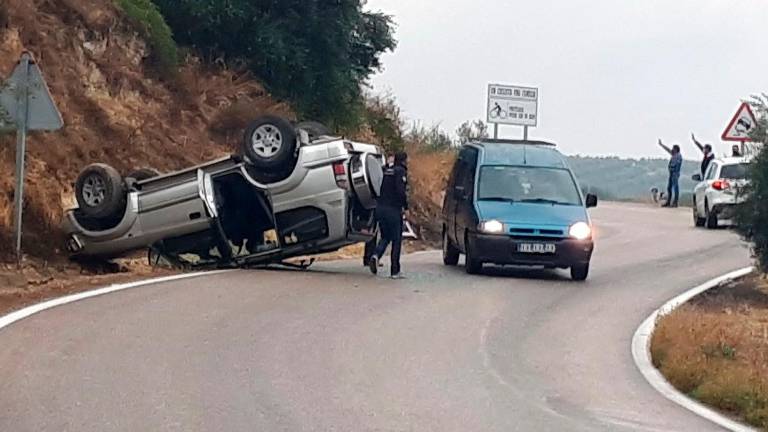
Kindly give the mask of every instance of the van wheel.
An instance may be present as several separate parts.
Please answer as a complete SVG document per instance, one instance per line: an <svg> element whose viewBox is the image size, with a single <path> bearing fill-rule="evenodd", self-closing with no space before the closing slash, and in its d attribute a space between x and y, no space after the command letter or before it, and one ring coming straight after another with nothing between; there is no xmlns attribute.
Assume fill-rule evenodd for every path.
<svg viewBox="0 0 768 432"><path fill-rule="evenodd" d="M444 264L448 266L455 266L458 264L460 253L458 249L451 242L446 229L444 227L443 232L443 240L442 244L443 260Z"/></svg>
<svg viewBox="0 0 768 432"><path fill-rule="evenodd" d="M475 258L474 254L471 249L471 245L469 241L469 237L470 236L466 235L465 240L465 246L466 250L465 259L465 269L468 274L476 275L482 273L483 263Z"/></svg>
<svg viewBox="0 0 768 432"><path fill-rule="evenodd" d="M590 267L589 262L585 264L581 264L573 265L570 269L571 276L573 280L578 281L585 281L588 276Z"/></svg>
<svg viewBox="0 0 768 432"><path fill-rule="evenodd" d="M705 202L705 222L706 228L711 229L716 229L718 226L718 218L716 214L712 212L709 206L708 202Z"/></svg>
<svg viewBox="0 0 768 432"><path fill-rule="evenodd" d="M242 149L248 161L252 167L266 174L279 176L281 180L286 177L295 164L297 145L296 130L287 120L273 116L262 116L252 122L246 130L243 141Z"/></svg>
<svg viewBox="0 0 768 432"><path fill-rule="evenodd" d="M118 171L109 165L97 163L87 166L79 175L75 185L76 199L80 210L85 215L93 218L104 219L116 216L125 211L126 201L126 190L124 182Z"/></svg>

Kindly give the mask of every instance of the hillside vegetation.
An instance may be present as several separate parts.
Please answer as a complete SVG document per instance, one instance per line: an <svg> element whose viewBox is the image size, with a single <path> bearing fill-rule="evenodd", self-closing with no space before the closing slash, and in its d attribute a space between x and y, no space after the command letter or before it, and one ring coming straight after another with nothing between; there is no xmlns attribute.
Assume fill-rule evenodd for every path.
<svg viewBox="0 0 768 432"><path fill-rule="evenodd" d="M666 190L668 175L668 159L623 159L616 157L603 157L571 156L570 163L585 192L591 192L597 194L602 200L647 200L651 195L651 188L658 188L660 192ZM681 195L690 195L696 183L690 178L694 174L699 173L699 162L685 161L680 181Z"/></svg>
<svg viewBox="0 0 768 432"><path fill-rule="evenodd" d="M146 166L165 171L184 167L231 151L247 119L268 111L292 117L292 109L272 99L262 85L246 74L222 68L205 67L192 59L180 66L175 81L162 81L153 65L150 46L112 0L58 0L52 1L4 0L0 6L5 25L0 27L0 76L8 77L24 49L31 51L36 57L64 119L65 127L57 133L31 133L28 141L27 180L24 227L24 249L31 255L49 258L60 257L59 245L63 244L58 228L64 209L72 204L72 184L83 167L92 162L107 162L123 172ZM0 258L9 258L11 239L15 140L13 135L0 136L0 183Z"/></svg>

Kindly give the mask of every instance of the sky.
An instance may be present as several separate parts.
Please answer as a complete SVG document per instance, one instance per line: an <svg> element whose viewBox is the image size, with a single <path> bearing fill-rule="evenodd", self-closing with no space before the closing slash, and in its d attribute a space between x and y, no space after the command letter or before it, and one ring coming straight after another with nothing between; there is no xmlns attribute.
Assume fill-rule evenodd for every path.
<svg viewBox="0 0 768 432"><path fill-rule="evenodd" d="M742 100L768 90L768 56L762 48L768 38L768 3L764 0L473 0L368 0L367 9L392 14L397 25L398 49L383 57L384 71L372 78L374 93L393 93L408 120L428 125L438 124L452 132L465 120L485 119L487 84L498 83L539 87L539 126L529 130L530 138L553 140L566 154L574 154L663 157L667 154L655 144L660 137L668 144L680 143L685 157L693 159L700 157L689 136L694 131L699 140L712 143L719 155L730 147L719 138ZM522 138L522 127L500 126L500 138Z"/></svg>

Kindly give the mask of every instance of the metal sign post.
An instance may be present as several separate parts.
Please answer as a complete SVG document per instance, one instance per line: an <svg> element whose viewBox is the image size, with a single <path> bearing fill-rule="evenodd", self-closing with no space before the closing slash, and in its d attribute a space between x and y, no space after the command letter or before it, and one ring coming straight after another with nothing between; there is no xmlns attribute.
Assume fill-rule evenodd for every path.
<svg viewBox="0 0 768 432"><path fill-rule="evenodd" d="M493 84L488 85L487 108L487 122L494 124L494 139L498 139L498 128L500 124L522 126L523 130L524 140L528 140L528 127L537 127L538 115L538 104L539 92L538 88Z"/></svg>
<svg viewBox="0 0 768 432"><path fill-rule="evenodd" d="M21 243L23 206L23 198L27 123L29 113L28 110L29 86L29 68L30 56L25 53L22 57L19 67L22 71L21 77L17 85L17 99L16 132L17 136L16 159L16 186L14 196L14 204L15 208L14 221L15 249L17 265L20 265L22 260L22 247Z"/></svg>
<svg viewBox="0 0 768 432"><path fill-rule="evenodd" d="M15 130L17 135L16 158L16 185L14 193L14 227L15 249L17 265L21 265L22 257L22 225L25 166L26 136L28 131L39 130L59 130L63 125L62 118L53 101L39 68L31 54L25 52L8 80L0 83L0 130Z"/></svg>

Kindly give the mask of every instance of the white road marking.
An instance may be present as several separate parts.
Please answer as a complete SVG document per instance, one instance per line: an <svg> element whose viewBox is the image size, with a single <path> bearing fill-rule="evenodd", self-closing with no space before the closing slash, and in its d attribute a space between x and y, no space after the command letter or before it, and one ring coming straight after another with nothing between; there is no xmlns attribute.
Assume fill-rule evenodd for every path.
<svg viewBox="0 0 768 432"><path fill-rule="evenodd" d="M706 406L686 396L673 387L654 366L651 359L650 342L657 323L658 318L671 312L692 298L702 293L734 279L745 276L753 271L754 267L750 267L735 271L709 281L674 298L666 303L647 318L636 331L632 339L632 354L635 364L648 382L660 393L668 399L704 418L728 430L735 432L757 432L757 430L733 420Z"/></svg>
<svg viewBox="0 0 768 432"><path fill-rule="evenodd" d="M116 284L102 288L70 295L63 297L57 298L33 305L0 317L0 330L14 323L30 316L55 307L64 305L86 299L111 293L144 286L210 275L233 271L231 270L216 270L218 271L198 272L157 278L122 284Z"/></svg>

